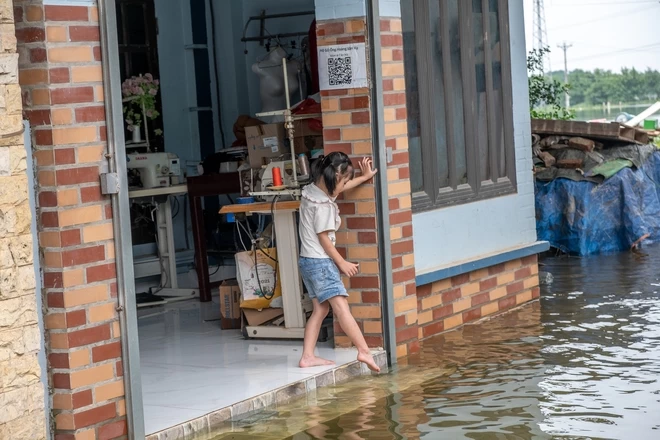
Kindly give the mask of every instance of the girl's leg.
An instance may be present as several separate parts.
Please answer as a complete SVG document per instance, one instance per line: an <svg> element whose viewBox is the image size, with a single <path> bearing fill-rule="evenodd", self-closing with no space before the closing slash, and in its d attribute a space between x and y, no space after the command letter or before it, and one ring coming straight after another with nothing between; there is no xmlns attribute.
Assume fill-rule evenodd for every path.
<svg viewBox="0 0 660 440"><path fill-rule="evenodd" d="M359 327L351 313L346 297L342 296L337 296L329 299L334 313L336 315L343 330L358 350L358 361L365 363L372 371L378 372L381 370L375 362L367 345L363 335Z"/></svg>
<svg viewBox="0 0 660 440"><path fill-rule="evenodd" d="M323 321L329 313L329 305L327 302L323 303L319 303L318 299L313 299L313 312L306 324L304 337L303 352L299 365L302 368L313 367L317 366L330 365L334 364L334 362L315 356L315 347Z"/></svg>

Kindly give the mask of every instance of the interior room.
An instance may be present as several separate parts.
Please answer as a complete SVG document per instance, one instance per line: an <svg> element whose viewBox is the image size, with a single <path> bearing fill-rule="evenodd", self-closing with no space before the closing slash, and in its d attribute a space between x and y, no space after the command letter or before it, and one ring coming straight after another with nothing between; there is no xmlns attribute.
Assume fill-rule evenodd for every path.
<svg viewBox="0 0 660 440"><path fill-rule="evenodd" d="M296 200L308 174L309 162L324 151L315 56L314 0L187 0L116 0L117 22L130 203L143 396L147 435L325 371L328 367L298 369L304 325L311 306L298 275L297 263ZM341 365L356 359L352 350L334 350L331 316L320 334L319 354ZM284 129L286 120L293 129Z"/></svg>

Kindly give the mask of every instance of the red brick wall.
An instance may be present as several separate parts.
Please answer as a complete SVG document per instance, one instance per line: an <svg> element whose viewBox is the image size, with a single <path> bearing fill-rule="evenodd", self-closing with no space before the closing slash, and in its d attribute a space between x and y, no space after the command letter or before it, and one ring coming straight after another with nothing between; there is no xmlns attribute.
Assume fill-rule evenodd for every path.
<svg viewBox="0 0 660 440"><path fill-rule="evenodd" d="M420 340L505 311L538 298L540 294L539 285L537 255L518 259L499 265L425 285L417 287L418 320L420 329Z"/></svg>
<svg viewBox="0 0 660 440"><path fill-rule="evenodd" d="M46 311L46 338L56 440L116 438L126 433L125 407L116 295L117 291L112 218L110 200L100 194L99 174L106 166L106 138L97 8L82 6L44 6L38 1L15 0L15 8L22 21L17 23L20 59L20 78L26 117L31 121L34 156L37 168L38 222Z"/></svg>
<svg viewBox="0 0 660 440"><path fill-rule="evenodd" d="M338 202L342 218L342 226L337 235L337 247L340 254L349 260L360 264L360 273L351 279L343 278L349 294L349 301L353 314L364 333L368 344L373 347L383 347L383 339L380 289L381 283L379 275L376 218L375 191L373 182L369 182L343 194ZM373 155L371 126L370 93L369 88L348 90L326 91L321 92L324 130L324 149L326 154L335 151L341 151L351 156L355 166L361 157ZM364 17L351 20L317 22L318 46L366 42L366 26ZM335 341L337 346L349 346L350 342L337 325Z"/></svg>

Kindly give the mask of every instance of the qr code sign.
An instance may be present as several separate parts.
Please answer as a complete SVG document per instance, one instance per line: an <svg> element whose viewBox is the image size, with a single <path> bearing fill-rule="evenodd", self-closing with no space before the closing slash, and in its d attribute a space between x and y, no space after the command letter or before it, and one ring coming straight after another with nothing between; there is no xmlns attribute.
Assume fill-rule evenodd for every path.
<svg viewBox="0 0 660 440"><path fill-rule="evenodd" d="M332 86L351 85L353 81L352 62L352 57L330 57L328 60L328 65L329 85Z"/></svg>

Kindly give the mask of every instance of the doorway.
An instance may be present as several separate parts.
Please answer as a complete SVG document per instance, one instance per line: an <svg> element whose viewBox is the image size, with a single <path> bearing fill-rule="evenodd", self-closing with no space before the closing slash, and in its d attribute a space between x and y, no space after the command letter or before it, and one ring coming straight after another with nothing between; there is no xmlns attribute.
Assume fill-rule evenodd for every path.
<svg viewBox="0 0 660 440"><path fill-rule="evenodd" d="M217 288L208 303L199 301L196 246L201 240L208 248L211 282L234 278L235 232L239 227L217 216L218 208L235 200L239 194L224 194L204 198L202 222L207 233L203 237L193 236L192 199L185 193L146 197L146 201L137 204L130 195L131 183L127 174L118 176L129 188L120 211L125 214L119 221L130 229L130 251L122 250L135 275L125 307L135 307L135 331L125 339L139 348L131 361L134 366L133 394L139 393L144 403L141 408L133 408L134 418L144 416L144 434L151 434L292 383L302 381L325 371L324 367L302 371L297 366L302 342L278 340L246 340L240 329L223 329ZM158 87L154 111L159 114L140 126L140 140L136 142L123 117L114 127L119 154L169 153L176 156L181 169L180 185L208 170L207 157L239 147L236 123L240 115L255 115L261 108L260 83L250 66L262 61L278 44L302 66L306 66L304 41L314 20L312 0L290 0L273 7L264 1L208 2L193 0L188 4L134 0L115 0L114 9L116 38L109 42L109 68L119 72L119 79L112 87L112 100L126 102L121 85L131 78L149 75ZM163 267L171 263L160 248L157 205L171 204L172 251L175 258L174 269L163 278ZM331 331L320 347L321 355L341 365L355 361L355 352L334 350ZM156 297L166 289L193 291L192 298L172 296L161 304ZM244 28L251 16L282 15L265 25L259 20ZM262 226L257 221L249 225L256 230L267 226L267 218ZM177 288L171 286L173 276L179 280ZM309 80L304 74L297 88ZM281 39L278 34L298 34ZM240 41L245 37L258 39ZM146 300L139 297L147 292Z"/></svg>

